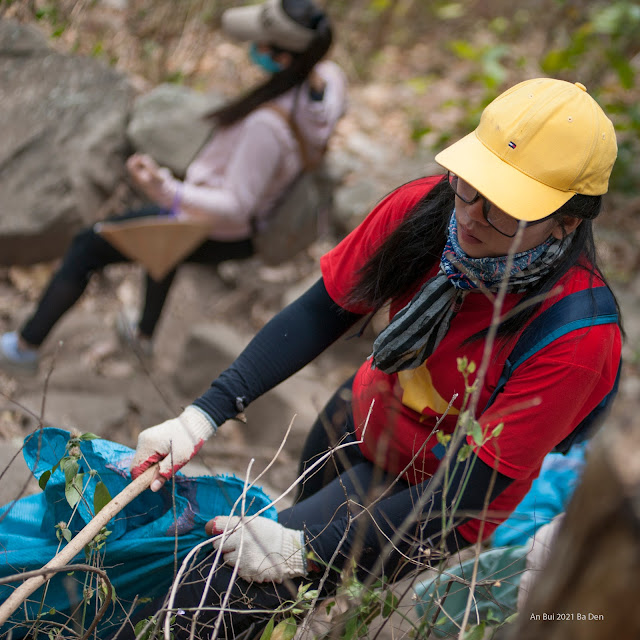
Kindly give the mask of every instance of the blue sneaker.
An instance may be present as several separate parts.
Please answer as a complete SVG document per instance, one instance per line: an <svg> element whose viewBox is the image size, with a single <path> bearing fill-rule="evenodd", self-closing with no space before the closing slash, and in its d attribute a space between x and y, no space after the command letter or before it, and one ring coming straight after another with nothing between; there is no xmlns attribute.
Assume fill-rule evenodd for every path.
<svg viewBox="0 0 640 640"><path fill-rule="evenodd" d="M9 332L0 336L0 368L17 373L36 373L38 368L39 360L39 355L37 349L25 348L20 347L19 342L19 337L17 332Z"/></svg>

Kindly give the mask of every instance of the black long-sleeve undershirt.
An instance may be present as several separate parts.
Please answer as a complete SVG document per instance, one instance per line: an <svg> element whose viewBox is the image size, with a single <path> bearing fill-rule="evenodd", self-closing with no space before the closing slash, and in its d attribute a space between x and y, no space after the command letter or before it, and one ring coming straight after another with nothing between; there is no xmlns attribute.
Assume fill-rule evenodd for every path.
<svg viewBox="0 0 640 640"><path fill-rule="evenodd" d="M240 398L245 406L305 366L341 336L362 317L343 309L332 300L321 279L303 295L275 316L253 339L232 365L220 375L194 404L208 413L218 425L236 416L240 409L236 399ZM282 515L285 526L304 528L316 555L327 563L340 544L340 557L334 562L338 566L356 550L356 545L363 544L360 561L365 566L372 567L386 543L385 537L392 538L408 514L412 513L419 498L427 489L428 481L396 491L357 516L356 521L350 525L351 513L332 512L331 517L325 517L324 507L344 498L345 477L337 490L343 495L331 496L331 486L326 487ZM482 512L489 487L493 484L491 501L514 481L473 456L474 460L464 492L460 495L457 514ZM441 533L441 519L435 515L420 522L420 540L436 543ZM451 508L456 490L463 480L464 464L454 471L452 463L450 487L445 503L447 510ZM438 489L417 517L417 521L430 512L442 510L442 488ZM397 546L405 555L414 556L419 547L406 537ZM388 568L397 567L401 560L395 550L386 561ZM359 486L368 487L367 478L361 477L358 481ZM456 525L470 518L457 517ZM409 529L415 538L415 524ZM354 472L356 478L359 472L356 466ZM364 475L372 472L369 466ZM346 539L340 543L347 529Z"/></svg>
<svg viewBox="0 0 640 640"><path fill-rule="evenodd" d="M221 374L204 394L192 403L204 410L219 425L234 417L254 400L301 369L326 349L359 320L362 316L345 310L334 302L327 292L321 278L305 293L275 316L260 330L230 367Z"/></svg>

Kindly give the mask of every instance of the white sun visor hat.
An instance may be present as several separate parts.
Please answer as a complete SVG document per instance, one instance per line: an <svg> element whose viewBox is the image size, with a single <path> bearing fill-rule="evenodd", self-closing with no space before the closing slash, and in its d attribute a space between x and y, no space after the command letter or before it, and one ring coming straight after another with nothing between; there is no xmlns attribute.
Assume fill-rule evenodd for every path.
<svg viewBox="0 0 640 640"><path fill-rule="evenodd" d="M258 44L274 45L282 49L295 52L302 52L308 47L315 34L314 30L303 26L291 18L284 10L282 0L268 0L262 4L229 9L222 14L222 27L225 33L238 40L247 41L252 41Z"/></svg>

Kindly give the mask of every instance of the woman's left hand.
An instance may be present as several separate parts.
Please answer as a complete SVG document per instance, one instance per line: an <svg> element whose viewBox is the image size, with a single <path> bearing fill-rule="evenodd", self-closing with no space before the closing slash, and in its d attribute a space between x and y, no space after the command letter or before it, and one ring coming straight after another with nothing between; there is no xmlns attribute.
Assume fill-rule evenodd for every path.
<svg viewBox="0 0 640 640"><path fill-rule="evenodd" d="M302 531L289 529L274 521L263 517L253 517L241 518L237 516L218 516L207 523L205 528L208 534L218 536L213 541L213 545L216 550L221 548L225 563L237 566L239 576L247 581L264 582L270 581L280 583L285 579L305 576L307 572L307 563L304 544L304 535Z"/></svg>

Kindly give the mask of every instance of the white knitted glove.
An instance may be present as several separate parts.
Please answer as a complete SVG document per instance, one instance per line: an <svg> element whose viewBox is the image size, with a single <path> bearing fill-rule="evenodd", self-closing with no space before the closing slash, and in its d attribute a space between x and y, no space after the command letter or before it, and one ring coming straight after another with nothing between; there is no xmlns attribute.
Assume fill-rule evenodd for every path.
<svg viewBox="0 0 640 640"><path fill-rule="evenodd" d="M304 535L302 531L289 529L274 521L263 517L254 517L246 520L236 516L219 516L208 523L207 530L213 535L219 535L213 541L213 545L216 550L222 547L222 553L225 563L237 566L239 576L248 581L281 583L284 579L305 576L307 572Z"/></svg>
<svg viewBox="0 0 640 640"><path fill-rule="evenodd" d="M139 434L137 448L131 466L131 474L135 478L159 460L159 474L165 478L169 478L192 458L196 455L206 440L215 433L217 426L203 411L191 404L178 417L166 421L160 424L146 429Z"/></svg>

